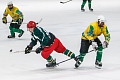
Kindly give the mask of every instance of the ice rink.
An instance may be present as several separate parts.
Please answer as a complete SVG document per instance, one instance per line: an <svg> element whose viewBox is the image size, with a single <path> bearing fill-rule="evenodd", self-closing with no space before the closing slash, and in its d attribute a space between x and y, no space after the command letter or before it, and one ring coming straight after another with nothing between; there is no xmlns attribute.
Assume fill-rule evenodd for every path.
<svg viewBox="0 0 120 80"><path fill-rule="evenodd" d="M70 49L73 52L77 55L79 55L80 42L82 33L87 27L90 23L96 21L98 15L103 15L106 19L107 20L106 24L111 35L111 39L109 45L109 47L103 51L103 56L102 61L103 65L102 69L99 69L95 68L95 61L96 53L94 52L88 53L85 57L83 62L78 69L74 69L74 67L75 61L73 60L68 61L60 64L60 65L53 69L49 69L45 66L47 62L42 58L40 54L35 54L37 53L32 52L29 54L24 54L24 52L17 53L10 53L9 50L12 49L13 51L23 51L28 44L30 43L30 39L31 37L29 32L28 32L25 24L22 24L21 28L25 31L24 35L20 38L17 38L18 34L16 32L16 38L14 39L9 39L6 37L10 34L9 31L9 24L6 25L2 23L3 12L7 6L8 1L10 0L1 0L0 5L1 20L0 27L0 80L120 80L120 27L120 0L92 0L92 8L95 10L91 13L88 9L88 3L86 3L85 7L86 11L85 12L81 12L80 10L80 6L82 2L82 0L74 0L65 4L61 4L60 1L67 1L65 0L16 0L12 0L15 7L16 6L17 7L23 12L24 16L24 22L27 22L31 20L38 21L42 18L42 22L38 25L42 27L48 31L53 33L59 38L66 48ZM64 55L59 53L53 52L52 54L53 58L56 58L57 62L63 61L64 60L69 59L68 57ZM104 37L100 35L99 39L104 42ZM6 20L11 21L10 15ZM36 49L39 45L38 43L33 49ZM91 46L89 50L89 51L92 50Z"/></svg>

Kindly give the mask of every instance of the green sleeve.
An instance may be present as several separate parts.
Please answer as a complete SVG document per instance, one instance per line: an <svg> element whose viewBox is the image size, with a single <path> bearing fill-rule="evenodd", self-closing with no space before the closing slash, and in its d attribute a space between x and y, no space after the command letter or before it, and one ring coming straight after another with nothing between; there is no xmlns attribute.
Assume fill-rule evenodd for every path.
<svg viewBox="0 0 120 80"><path fill-rule="evenodd" d="M19 14L19 18L23 19L23 15L21 11L17 10L16 9L16 13Z"/></svg>
<svg viewBox="0 0 120 80"><path fill-rule="evenodd" d="M104 33L103 33L105 37L105 40L109 42L110 40L110 34L107 27L106 26Z"/></svg>
<svg viewBox="0 0 120 80"><path fill-rule="evenodd" d="M93 36L93 31L94 29L92 25L91 24L89 30L87 34L89 36Z"/></svg>
<svg viewBox="0 0 120 80"><path fill-rule="evenodd" d="M8 13L6 9L5 10L3 14L3 17L7 17Z"/></svg>
<svg viewBox="0 0 120 80"><path fill-rule="evenodd" d="M36 45L37 44L37 40L34 36L32 32L31 37L32 35L31 41L29 45L33 46L32 47Z"/></svg>

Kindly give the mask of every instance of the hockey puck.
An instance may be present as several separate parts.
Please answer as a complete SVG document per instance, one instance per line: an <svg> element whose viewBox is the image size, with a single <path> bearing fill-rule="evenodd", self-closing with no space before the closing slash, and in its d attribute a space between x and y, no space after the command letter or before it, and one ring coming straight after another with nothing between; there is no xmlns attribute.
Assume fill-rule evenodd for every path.
<svg viewBox="0 0 120 80"><path fill-rule="evenodd" d="M11 48L10 52L14 51L12 50Z"/></svg>
<svg viewBox="0 0 120 80"><path fill-rule="evenodd" d="M67 2L59 2L63 4Z"/></svg>

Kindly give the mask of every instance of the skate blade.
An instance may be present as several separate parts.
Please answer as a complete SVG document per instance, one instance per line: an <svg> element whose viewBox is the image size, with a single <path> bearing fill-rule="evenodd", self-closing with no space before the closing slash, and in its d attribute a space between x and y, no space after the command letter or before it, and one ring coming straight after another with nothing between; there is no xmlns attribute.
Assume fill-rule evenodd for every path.
<svg viewBox="0 0 120 80"><path fill-rule="evenodd" d="M94 66L98 69L100 69L102 68L97 65Z"/></svg>
<svg viewBox="0 0 120 80"><path fill-rule="evenodd" d="M74 67L74 69L78 69L80 67Z"/></svg>
<svg viewBox="0 0 120 80"><path fill-rule="evenodd" d="M83 10L81 10L81 12L86 12Z"/></svg>
<svg viewBox="0 0 120 80"><path fill-rule="evenodd" d="M76 68L75 66L74 69L78 69L78 67Z"/></svg>
<svg viewBox="0 0 120 80"><path fill-rule="evenodd" d="M52 69L53 69L57 67L58 66L54 66L52 67L47 67L45 68Z"/></svg>
<svg viewBox="0 0 120 80"><path fill-rule="evenodd" d="M90 10L90 12L93 12L93 10Z"/></svg>

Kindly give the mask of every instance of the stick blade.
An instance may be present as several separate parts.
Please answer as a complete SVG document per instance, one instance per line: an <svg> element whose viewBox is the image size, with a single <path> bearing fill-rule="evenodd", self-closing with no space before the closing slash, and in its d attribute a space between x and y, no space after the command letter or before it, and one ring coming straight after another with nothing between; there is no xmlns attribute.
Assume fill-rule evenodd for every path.
<svg viewBox="0 0 120 80"><path fill-rule="evenodd" d="M59 3L63 3L65 2L61 2Z"/></svg>
<svg viewBox="0 0 120 80"><path fill-rule="evenodd" d="M59 2L63 4L67 2Z"/></svg>
<svg viewBox="0 0 120 80"><path fill-rule="evenodd" d="M42 20L42 17L41 19L35 24L39 24Z"/></svg>

